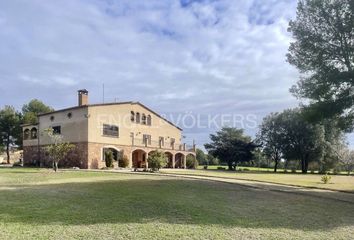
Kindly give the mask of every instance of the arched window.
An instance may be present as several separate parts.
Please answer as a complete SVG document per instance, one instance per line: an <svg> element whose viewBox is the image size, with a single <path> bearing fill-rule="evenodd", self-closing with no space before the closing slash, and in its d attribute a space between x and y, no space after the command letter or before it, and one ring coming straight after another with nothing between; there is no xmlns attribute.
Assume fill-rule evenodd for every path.
<svg viewBox="0 0 354 240"><path fill-rule="evenodd" d="M135 120L135 115L134 111L131 111L131 121L134 122Z"/></svg>
<svg viewBox="0 0 354 240"><path fill-rule="evenodd" d="M37 129L36 128L32 128L31 131L31 139L37 139Z"/></svg>
<svg viewBox="0 0 354 240"><path fill-rule="evenodd" d="M151 121L151 115L148 115L147 118L147 125L151 126L152 122Z"/></svg>
<svg viewBox="0 0 354 240"><path fill-rule="evenodd" d="M136 120L135 118L136 122L136 123L140 123L140 114L138 111L136 114Z"/></svg>
<svg viewBox="0 0 354 240"><path fill-rule="evenodd" d="M23 136L24 140L28 140L30 136L30 130L29 129L25 129L24 131L24 135Z"/></svg>
<svg viewBox="0 0 354 240"><path fill-rule="evenodd" d="M146 115L144 114L142 114L142 124L145 124L146 126L146 122L147 118L146 120Z"/></svg>

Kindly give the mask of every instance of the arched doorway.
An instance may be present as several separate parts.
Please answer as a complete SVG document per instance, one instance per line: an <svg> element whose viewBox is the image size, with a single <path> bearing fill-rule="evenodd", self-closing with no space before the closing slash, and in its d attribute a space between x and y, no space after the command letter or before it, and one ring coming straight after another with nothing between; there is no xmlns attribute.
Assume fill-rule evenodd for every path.
<svg viewBox="0 0 354 240"><path fill-rule="evenodd" d="M114 161L118 161L120 154L119 150L113 147L104 147L102 153L102 160L105 161L106 152L109 151L111 151L112 152L113 158Z"/></svg>
<svg viewBox="0 0 354 240"><path fill-rule="evenodd" d="M147 156L146 152L140 149L139 149L132 151L132 168L146 168Z"/></svg>
<svg viewBox="0 0 354 240"><path fill-rule="evenodd" d="M165 155L167 159L167 163L166 168L173 168L173 154L169 152L165 152Z"/></svg>
<svg viewBox="0 0 354 240"><path fill-rule="evenodd" d="M184 166L185 156L181 153L177 153L175 156L175 168L184 168Z"/></svg>

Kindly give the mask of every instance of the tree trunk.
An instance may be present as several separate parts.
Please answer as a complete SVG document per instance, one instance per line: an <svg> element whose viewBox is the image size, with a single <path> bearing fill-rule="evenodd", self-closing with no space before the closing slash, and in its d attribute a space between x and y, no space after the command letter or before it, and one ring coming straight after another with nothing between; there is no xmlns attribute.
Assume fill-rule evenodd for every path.
<svg viewBox="0 0 354 240"><path fill-rule="evenodd" d="M305 170L304 168L306 174L308 171L309 160L307 157L305 160Z"/></svg>
<svg viewBox="0 0 354 240"><path fill-rule="evenodd" d="M58 162L57 161L53 161L53 168L56 173L58 169Z"/></svg>
<svg viewBox="0 0 354 240"><path fill-rule="evenodd" d="M7 136L6 150L7 158L7 164L10 164L10 138L11 137Z"/></svg>
<svg viewBox="0 0 354 240"><path fill-rule="evenodd" d="M278 163L278 159L275 160L274 170L275 174L277 171Z"/></svg>
<svg viewBox="0 0 354 240"><path fill-rule="evenodd" d="M308 169L308 161L307 157L303 157L302 160L301 164L302 162L302 173L305 174L307 173Z"/></svg>
<svg viewBox="0 0 354 240"><path fill-rule="evenodd" d="M228 163L228 170L231 171L233 170L233 166L231 161L229 162Z"/></svg>

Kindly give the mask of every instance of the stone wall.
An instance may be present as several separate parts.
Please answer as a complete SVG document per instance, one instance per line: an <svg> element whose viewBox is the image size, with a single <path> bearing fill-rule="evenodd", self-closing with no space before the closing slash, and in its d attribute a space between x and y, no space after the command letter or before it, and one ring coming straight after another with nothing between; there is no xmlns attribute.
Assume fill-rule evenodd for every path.
<svg viewBox="0 0 354 240"><path fill-rule="evenodd" d="M106 167L105 162L103 159L103 148L114 148L119 151L123 151L124 156L125 154L131 161L131 147L129 146L125 146L112 144L92 143L88 143L88 167L91 169L98 169ZM115 160L114 165L114 167L118 167L118 164Z"/></svg>
<svg viewBox="0 0 354 240"><path fill-rule="evenodd" d="M73 143L76 147L68 153L67 157L59 162L59 168L67 168L78 167L83 169L88 168L88 143ZM35 166L48 167L52 167L52 161L46 152L44 148L46 146L41 146L38 150L38 146L23 146L23 158L24 166Z"/></svg>
<svg viewBox="0 0 354 240"><path fill-rule="evenodd" d="M59 162L59 168L67 168L78 167L84 169L100 169L106 167L103 158L103 148L113 148L121 152L128 157L129 161L129 167L132 167L132 151L139 149L147 153L157 150L159 149L154 148L133 148L130 146L126 146L113 144L93 143L72 143L77 147L68 154L66 159ZM43 145L38 152L37 146L24 146L23 156L24 166L31 166L52 167L52 162L44 149ZM171 154L170 161L174 158L177 153L182 153L179 151L171 151L167 151ZM191 154L195 156L195 153L191 153L183 152L183 160L187 154ZM114 167L118 167L118 162L114 161ZM179 167L185 167L185 162Z"/></svg>

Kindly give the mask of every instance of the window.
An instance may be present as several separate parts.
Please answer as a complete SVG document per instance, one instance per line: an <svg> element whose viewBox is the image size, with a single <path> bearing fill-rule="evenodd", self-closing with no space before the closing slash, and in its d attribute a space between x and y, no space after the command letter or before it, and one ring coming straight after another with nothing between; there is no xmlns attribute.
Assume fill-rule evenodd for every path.
<svg viewBox="0 0 354 240"><path fill-rule="evenodd" d="M152 122L151 124L151 115L148 115L147 118L147 125L151 126Z"/></svg>
<svg viewBox="0 0 354 240"><path fill-rule="evenodd" d="M67 115L67 116L69 119L72 118L72 113L70 111Z"/></svg>
<svg viewBox="0 0 354 240"><path fill-rule="evenodd" d="M52 126L53 132L53 134L57 134L60 135L61 133L61 126L54 126L53 128Z"/></svg>
<svg viewBox="0 0 354 240"><path fill-rule="evenodd" d="M37 139L37 129L36 128L32 128L31 131L31 139Z"/></svg>
<svg viewBox="0 0 354 240"><path fill-rule="evenodd" d="M24 134L23 136L24 140L28 140L30 136L30 130L29 129L25 129Z"/></svg>
<svg viewBox="0 0 354 240"><path fill-rule="evenodd" d="M136 123L140 123L140 114L138 111L136 114Z"/></svg>
<svg viewBox="0 0 354 240"><path fill-rule="evenodd" d="M113 125L103 124L103 134L104 136L117 137L119 136L119 130L118 126Z"/></svg>
<svg viewBox="0 0 354 240"><path fill-rule="evenodd" d="M131 121L134 122L135 120L135 115L134 111L131 111Z"/></svg>
<svg viewBox="0 0 354 240"><path fill-rule="evenodd" d="M54 121L55 117L53 116L51 116L50 119L52 121Z"/></svg>
<svg viewBox="0 0 354 240"><path fill-rule="evenodd" d="M164 137L159 137L159 146L162 147L164 146Z"/></svg>
<svg viewBox="0 0 354 240"><path fill-rule="evenodd" d="M151 135L145 134L143 134L143 143L147 145L151 145Z"/></svg>
<svg viewBox="0 0 354 240"><path fill-rule="evenodd" d="M145 114L142 114L142 124L146 125L147 122L145 121L147 121L146 116Z"/></svg>

